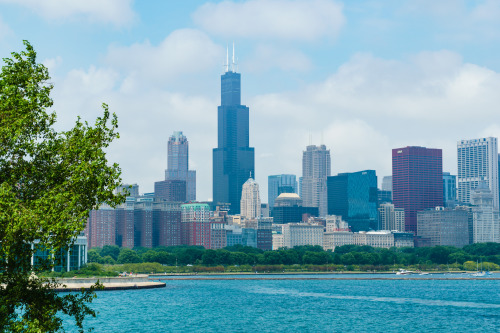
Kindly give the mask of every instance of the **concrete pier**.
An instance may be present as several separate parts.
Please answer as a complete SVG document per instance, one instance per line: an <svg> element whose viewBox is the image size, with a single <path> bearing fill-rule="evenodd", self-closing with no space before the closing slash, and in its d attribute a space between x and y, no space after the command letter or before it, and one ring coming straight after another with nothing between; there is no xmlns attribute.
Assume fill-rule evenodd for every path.
<svg viewBox="0 0 500 333"><path fill-rule="evenodd" d="M61 278L56 280L62 285L54 290L61 292L79 291L82 289L89 289L99 281L103 286L103 290L107 291L114 290L144 289L162 288L167 285L163 282L155 282L150 280L147 275L135 275L137 276L117 277L104 277L82 278Z"/></svg>

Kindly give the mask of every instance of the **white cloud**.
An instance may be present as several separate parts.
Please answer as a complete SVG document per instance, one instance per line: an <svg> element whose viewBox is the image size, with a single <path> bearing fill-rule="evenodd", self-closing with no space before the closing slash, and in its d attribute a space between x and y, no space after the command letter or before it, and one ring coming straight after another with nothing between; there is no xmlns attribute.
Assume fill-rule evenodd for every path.
<svg viewBox="0 0 500 333"><path fill-rule="evenodd" d="M1 16L0 17L0 40L1 40L6 37L12 34L13 33L9 26L5 23Z"/></svg>
<svg viewBox="0 0 500 333"><path fill-rule="evenodd" d="M486 135L500 135L500 121L496 121L500 102L500 74L490 69L465 62L455 53L445 50L434 52L424 52L409 56L403 60L381 59L368 54L356 54L325 79L296 90L247 97L247 104L250 108L250 145L256 148L256 177L265 201L267 188L267 175L291 172L300 177L302 153L309 141L309 134L313 133L313 144L324 143L332 152L332 173L375 169L379 177L391 174L391 149L411 145L418 145L443 149L445 171L456 172L456 141ZM62 80L55 82L55 108L64 124L68 124L79 114L90 121L100 114L100 103L107 102L112 112L118 113L121 138L110 149L110 160L119 162L122 167L124 181L139 183L143 192L152 191L154 182L162 179L166 163L166 145L168 136L175 130L183 130L190 143L190 166L198 171L198 199L205 200L211 197L212 179L212 150L217 144L217 112L219 84L218 76L211 71L225 52L203 33L193 30L182 30L173 33L157 46L144 43L126 47L112 47L105 59L106 67L92 67L72 71ZM211 76L212 91L193 92L192 85L204 80L204 76ZM205 50L206 60L197 59L201 48ZM171 82L165 88L162 82Z"/></svg>
<svg viewBox="0 0 500 333"><path fill-rule="evenodd" d="M357 171L365 169L375 169L379 177L391 174L391 149L406 146L420 146L443 149L443 164L446 171L456 172L456 144L458 140L490 135L500 137L500 123L497 118L500 101L500 73L472 64L464 63L459 55L448 51L418 53L402 61L381 59L365 54L356 54L326 79L299 91L261 95L254 98L249 103L251 115L251 140L259 154L272 153L272 157L257 160L257 180L262 188L266 188L266 175L278 173L294 173L300 176L302 151L308 143L308 134L313 133L313 144L323 143L331 150L332 162L332 173Z"/></svg>
<svg viewBox="0 0 500 333"><path fill-rule="evenodd" d="M322 84L312 87L308 93L314 95L315 100L325 108L334 107L343 110L349 110L351 114L369 116L373 115L415 119L423 121L428 119L456 121L469 115L471 110L480 109L481 114L492 116L498 111L494 102L500 102L500 96L496 93L500 87L500 75L492 70L472 64L463 63L458 55L448 51L421 53L405 61L396 61L380 59L364 54L355 55L335 73Z"/></svg>
<svg viewBox="0 0 500 333"><path fill-rule="evenodd" d="M336 2L328 0L249 0L241 3L226 1L217 4L208 3L198 8L192 15L194 22L210 33L226 37L238 37L311 41L324 37L333 38L337 36L345 21L342 11L342 5Z"/></svg>
<svg viewBox="0 0 500 333"><path fill-rule="evenodd" d="M298 50L268 44L264 45L261 44L256 47L254 54L246 63L245 69L250 72L259 71L265 72L273 68L277 68L284 71L292 71L305 72L309 70L312 66L311 62L308 57Z"/></svg>
<svg viewBox="0 0 500 333"><path fill-rule="evenodd" d="M61 0L0 0L0 3L13 3L30 9L36 13L47 19L63 19L77 17L84 17L93 21L111 23L117 26L122 26L128 24L134 19L135 15L131 7L133 0L73 0L69 1Z"/></svg>
<svg viewBox="0 0 500 333"><path fill-rule="evenodd" d="M442 0L438 1L430 0L414 0L402 2L401 9L404 13L410 13L433 17L438 25L444 28L441 33L435 34L439 39L446 42L453 41L460 42L461 45L465 42L477 43L479 41L491 42L500 38L500 2L496 0L460 1L452 0Z"/></svg>
<svg viewBox="0 0 500 333"><path fill-rule="evenodd" d="M174 82L182 74L198 73L201 71L215 68L219 62L222 63L224 52L223 48L213 43L209 37L204 33L198 30L188 29L181 29L173 32L169 35L158 45L152 45L147 41L129 46L111 46L106 57L106 61L110 66L118 69L126 73L126 78L123 89L131 89L138 88L137 81L144 83L150 81L154 83L163 82Z"/></svg>
<svg viewBox="0 0 500 333"><path fill-rule="evenodd" d="M53 74L56 70L62 63L62 57L58 56L54 58L50 58L46 59L42 62L44 66L48 68L49 72L53 75Z"/></svg>

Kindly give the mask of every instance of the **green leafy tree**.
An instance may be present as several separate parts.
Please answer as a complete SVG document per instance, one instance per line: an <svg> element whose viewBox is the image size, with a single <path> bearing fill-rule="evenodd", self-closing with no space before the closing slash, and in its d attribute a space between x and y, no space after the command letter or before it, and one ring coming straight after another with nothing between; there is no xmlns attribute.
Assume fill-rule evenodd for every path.
<svg viewBox="0 0 500 333"><path fill-rule="evenodd" d="M109 256L110 256L115 260L117 260L120 252L120 248L118 246L114 245L106 245L101 249L100 254L102 257Z"/></svg>
<svg viewBox="0 0 500 333"><path fill-rule="evenodd" d="M202 261L204 265L209 265L207 266L215 265L218 263L217 260L217 252L214 250L208 249L210 250L205 250L202 256Z"/></svg>
<svg viewBox="0 0 500 333"><path fill-rule="evenodd" d="M142 262L141 258L135 251L128 248L122 248L118 257L117 262L117 263L121 264L134 263L140 263Z"/></svg>
<svg viewBox="0 0 500 333"><path fill-rule="evenodd" d="M37 276L42 272L52 268L55 262L48 260L31 263L31 257L37 250L48 250L55 254L68 249L83 230L90 211L105 203L115 206L123 200L123 196L114 196L113 191L120 183L120 170L117 164L109 165L104 150L118 136L116 115L111 116L105 104L103 116L97 119L94 127L78 119L71 130L59 132L54 129L56 114L47 110L54 104L50 96L52 88L47 68L36 62L36 53L31 45L25 41L26 50L19 53L12 53L12 58L5 59L0 76L0 332L55 332L62 328L61 313L74 317L77 326L83 332L83 320L88 315L95 316L95 312L86 304L95 296L92 291L79 294L58 294L53 290L58 282Z"/></svg>
<svg viewBox="0 0 500 333"><path fill-rule="evenodd" d="M100 255L95 249L92 249L87 252L87 261L90 263L100 263L104 260L103 259Z"/></svg>

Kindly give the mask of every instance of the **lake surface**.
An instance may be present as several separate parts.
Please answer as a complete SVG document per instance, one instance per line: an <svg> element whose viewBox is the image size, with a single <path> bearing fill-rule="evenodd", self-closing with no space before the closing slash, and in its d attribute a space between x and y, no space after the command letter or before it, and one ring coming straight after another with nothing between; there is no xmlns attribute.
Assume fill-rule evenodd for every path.
<svg viewBox="0 0 500 333"><path fill-rule="evenodd" d="M158 289L115 291L101 291L92 305L99 313L97 318L87 320L87 326L93 326L96 332L368 332L500 332L500 280L409 280L396 279L388 275L389 279L377 280L272 280L268 279L254 280L166 280L167 287ZM314 275L306 274L305 278L329 276L322 274ZM281 275L259 275L259 277L288 277ZM67 326L67 332L76 332L71 326ZM301 277L297 275L287 275L294 278Z"/></svg>

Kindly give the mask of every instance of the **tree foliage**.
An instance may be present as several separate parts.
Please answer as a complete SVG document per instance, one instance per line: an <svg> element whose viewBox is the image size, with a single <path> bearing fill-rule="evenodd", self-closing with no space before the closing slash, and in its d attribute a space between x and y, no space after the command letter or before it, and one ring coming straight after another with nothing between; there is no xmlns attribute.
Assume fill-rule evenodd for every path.
<svg viewBox="0 0 500 333"><path fill-rule="evenodd" d="M50 95L52 86L47 68L36 62L36 53L31 45L25 41L26 50L5 59L0 76L0 331L54 332L61 329L62 322L58 315L62 313L74 317L77 326L82 330L84 316L96 314L87 304L93 297L92 293L60 295L54 292L55 280L35 277L43 271L50 270L54 265L54 261L46 260L31 264L31 257L37 250L48 250L54 253L68 250L77 236L83 231L90 210L97 208L100 203L115 205L123 201L123 196L114 196L113 191L120 183L120 170L117 164L108 164L104 150L114 139L118 138L116 116L109 113L107 106L103 105L103 116L98 118L93 126L78 118L73 129L59 132L55 130L56 114L48 110L54 105Z"/></svg>
<svg viewBox="0 0 500 333"><path fill-rule="evenodd" d="M237 245L215 250L189 246L161 247L150 249L136 247L133 251L127 248L119 248L120 257L124 251L131 258L134 251L138 255L133 257L133 262L153 262L169 266L201 265L207 267L255 265L273 266L284 265L315 265L319 267L323 265L360 266L377 266L370 270L387 270L389 266L396 265L410 266L417 265L434 268L438 265L456 264L461 265L470 260L488 262L495 264L500 264L500 250L497 243L472 244L461 249L449 246L441 246L418 248L376 248L368 246L347 245L335 248L335 252L325 251L320 246L297 246L293 248L284 248L273 251L265 251L247 246ZM109 264L109 255L107 260L98 253L107 253L103 249L91 249L88 256L89 261L104 264Z"/></svg>

